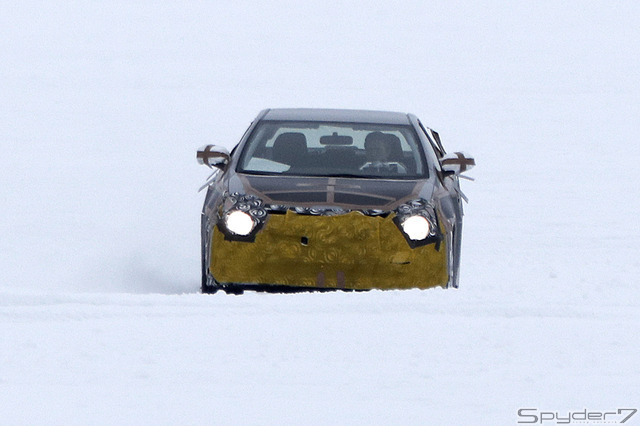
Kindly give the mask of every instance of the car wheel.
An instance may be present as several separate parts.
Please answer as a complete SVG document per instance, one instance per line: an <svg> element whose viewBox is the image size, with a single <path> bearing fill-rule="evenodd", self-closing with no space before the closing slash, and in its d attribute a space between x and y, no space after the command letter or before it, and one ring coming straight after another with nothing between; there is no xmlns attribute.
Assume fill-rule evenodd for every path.
<svg viewBox="0 0 640 426"><path fill-rule="evenodd" d="M204 294L215 294L219 289L220 288L216 286L202 285L201 289L201 293Z"/></svg>
<svg viewBox="0 0 640 426"><path fill-rule="evenodd" d="M211 274L209 274L207 269L205 265L204 259L203 257L202 268L201 293L204 294L215 294L221 287L220 285Z"/></svg>

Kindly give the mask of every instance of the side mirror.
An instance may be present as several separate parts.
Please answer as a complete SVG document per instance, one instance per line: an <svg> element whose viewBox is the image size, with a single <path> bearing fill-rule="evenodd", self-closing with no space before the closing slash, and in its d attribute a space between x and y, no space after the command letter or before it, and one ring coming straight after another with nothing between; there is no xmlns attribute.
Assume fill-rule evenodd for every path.
<svg viewBox="0 0 640 426"><path fill-rule="evenodd" d="M222 170L226 167L230 160L230 155L228 150L224 147L213 145L207 145L198 149L197 154L197 160L199 164L205 165L211 168L216 167Z"/></svg>
<svg viewBox="0 0 640 426"><path fill-rule="evenodd" d="M447 173L451 173L455 175L459 175L469 170L475 166L475 160L473 156L466 154L462 152L454 152L446 155L442 157L441 162L443 172Z"/></svg>

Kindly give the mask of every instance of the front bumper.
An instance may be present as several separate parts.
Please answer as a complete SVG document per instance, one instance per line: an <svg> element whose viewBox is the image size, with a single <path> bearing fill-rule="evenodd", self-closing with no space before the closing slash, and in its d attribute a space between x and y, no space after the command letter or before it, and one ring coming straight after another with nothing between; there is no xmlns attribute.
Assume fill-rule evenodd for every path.
<svg viewBox="0 0 640 426"><path fill-rule="evenodd" d="M398 228L393 222L394 213L386 217L378 216L367 216L357 211L335 216L312 216L288 211L284 214L270 215L263 229L257 234L254 242L229 241L217 226L213 231L209 268L218 283L231 283L251 285L277 285L316 288L361 289L392 289L446 287L448 280L448 241L411 248Z"/></svg>

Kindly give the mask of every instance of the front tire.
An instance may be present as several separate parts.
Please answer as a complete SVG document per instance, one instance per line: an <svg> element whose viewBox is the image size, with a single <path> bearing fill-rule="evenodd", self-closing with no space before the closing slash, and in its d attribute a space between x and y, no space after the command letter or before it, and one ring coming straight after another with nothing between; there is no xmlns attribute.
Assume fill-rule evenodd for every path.
<svg viewBox="0 0 640 426"><path fill-rule="evenodd" d="M215 294L221 287L219 283L215 279L209 272L206 263L206 258L203 253L202 261L202 265L201 292L203 294Z"/></svg>

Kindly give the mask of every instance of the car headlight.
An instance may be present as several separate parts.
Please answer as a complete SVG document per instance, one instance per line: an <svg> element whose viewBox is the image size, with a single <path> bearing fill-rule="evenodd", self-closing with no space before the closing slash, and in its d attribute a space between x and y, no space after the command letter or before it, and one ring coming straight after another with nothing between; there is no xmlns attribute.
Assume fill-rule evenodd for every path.
<svg viewBox="0 0 640 426"><path fill-rule="evenodd" d="M424 216L414 215L416 216L411 216L405 219L401 224L403 230L411 240L417 241L419 240L423 240L429 236L431 232L431 226L428 220Z"/></svg>
<svg viewBox="0 0 640 426"><path fill-rule="evenodd" d="M429 244L435 244L435 249L439 251L440 243L444 238L440 230L436 209L432 203L423 199L415 199L401 205L395 209L395 215L393 221L402 233L405 239L411 248L415 248Z"/></svg>
<svg viewBox="0 0 640 426"><path fill-rule="evenodd" d="M268 213L262 200L254 195L249 194L231 193L224 193L223 203L219 208L219 219L218 224L219 228L224 234L226 239L233 241L254 242L257 234L264 225L268 219Z"/></svg>
<svg viewBox="0 0 640 426"><path fill-rule="evenodd" d="M253 230L256 224L256 223L250 215L242 211L238 210L234 210L226 215L224 219L225 221L225 227L231 232L237 235L246 236L250 234Z"/></svg>

